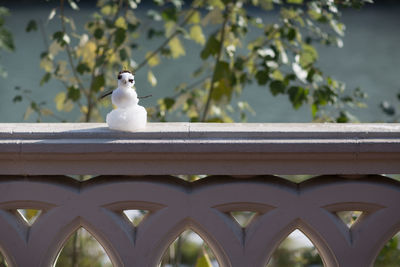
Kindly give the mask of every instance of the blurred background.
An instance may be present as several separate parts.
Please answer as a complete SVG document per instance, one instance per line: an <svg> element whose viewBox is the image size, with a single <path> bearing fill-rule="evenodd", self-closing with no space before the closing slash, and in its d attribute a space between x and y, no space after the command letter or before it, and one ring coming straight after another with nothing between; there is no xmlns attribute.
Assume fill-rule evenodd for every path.
<svg viewBox="0 0 400 267"><path fill-rule="evenodd" d="M317 66L336 79L344 82L349 89L359 87L369 95L365 102L368 107L352 111L361 122L375 122L390 121L392 117L386 115L380 106L384 100L395 108L400 105L395 96L400 93L399 76L400 49L398 49L400 41L400 2L395 0L378 0L373 4L369 4L358 10L347 8L342 11L342 20L347 27L342 48L316 45L319 53ZM31 90L30 98L46 102L50 108L55 109L54 97L64 88L59 81L53 79L40 86L40 82L45 72L40 66L40 54L48 48L40 29L36 32L26 32L27 23L33 19L41 23L47 34L60 29L60 22L57 18L47 21L51 10L59 5L57 1L3 1L0 5L8 8L11 15L5 17L5 26L14 36L15 52L0 51L0 63L8 74L6 78L0 78L0 122L9 122L36 121L36 116L30 116L24 121L25 110L30 103L28 99L13 104L13 99L17 93L15 87ZM157 85L153 87L147 80L147 73L143 71L137 72L136 85L139 95L153 94L152 98L142 100L141 104L146 107L156 105L159 98L173 94L175 86L182 82L189 82L190 75L198 66L201 47L189 40L183 39L186 50L185 56L157 66L152 70L157 78ZM303 106L295 111L285 95L273 96L265 87L254 83L246 86L241 97L251 105L255 112L247 117L247 122L310 122L312 118L309 106ZM80 10L76 12L67 5L65 13L73 18L78 32L84 32L84 25L96 8L96 1L78 1ZM143 38L137 38L138 49L132 52L132 59L136 62L141 62L148 48L156 48L157 42ZM147 16L149 10L158 8L149 1L142 1L135 13L144 26L152 20ZM274 10L266 13L253 8L249 11L269 22L276 20L278 11ZM62 115L62 120L75 121L79 111L75 110L71 113ZM258 32L251 30L246 38L250 40L257 36ZM185 117L175 115L169 120L186 121ZM101 110L103 115L112 110L110 106ZM53 117L45 117L42 121L58 121ZM118 84L116 78L109 83Z"/></svg>

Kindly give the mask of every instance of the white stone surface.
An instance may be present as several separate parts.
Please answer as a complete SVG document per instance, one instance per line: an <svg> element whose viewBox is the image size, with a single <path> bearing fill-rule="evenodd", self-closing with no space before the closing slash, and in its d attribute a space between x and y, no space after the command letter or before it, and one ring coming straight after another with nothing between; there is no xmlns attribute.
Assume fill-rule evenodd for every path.
<svg viewBox="0 0 400 267"><path fill-rule="evenodd" d="M216 124L188 123L149 123L144 130L136 132L123 132L110 130L105 123L90 123L34 124L0 124L0 166L6 174L188 174L233 174L237 175L260 174L345 174L400 173L400 124Z"/></svg>

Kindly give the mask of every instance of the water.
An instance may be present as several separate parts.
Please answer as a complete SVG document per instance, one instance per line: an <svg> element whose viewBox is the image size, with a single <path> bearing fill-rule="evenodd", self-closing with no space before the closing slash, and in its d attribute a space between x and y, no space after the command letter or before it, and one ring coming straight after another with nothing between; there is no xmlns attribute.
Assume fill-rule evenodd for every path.
<svg viewBox="0 0 400 267"><path fill-rule="evenodd" d="M368 108L359 110L354 112L362 122L375 122L387 119L379 108L379 103L383 100L387 100L400 107L400 103L394 99L400 88L398 80L400 72L400 52L399 48L400 38L400 4L370 6L359 11L345 10L343 20L347 27L346 35L343 49L320 47L320 68L337 79L345 82L348 88L360 87L370 95L367 100ZM40 80L45 72L39 68L39 54L46 49L42 38L39 32L26 34L25 29L28 20L42 18L45 22L51 8L56 4L51 2L28 7L20 6L10 6L11 16L6 19L6 26L13 31L16 47L15 53L1 52L0 62L10 74L7 79L0 78L0 122L22 122L24 112L29 103L26 101L15 104L11 101L16 94L14 87L19 86L33 91L32 98L47 101L50 108L54 109L53 97L63 88L59 82L53 80L44 86L39 86ZM199 64L192 62L199 62L198 53L202 50L200 46L190 41L184 41L188 46L185 57L178 60L164 60L162 64L153 70L157 77L158 85L152 88L147 81L146 67L136 75L136 85L140 95L153 94L152 99L142 100L141 104L145 106L154 105L159 97L170 95L176 85L180 82L192 83L191 73ZM241 99L248 101L256 111L256 115L249 117L248 122L308 122L312 119L308 105L294 111L286 96L272 97L267 87L260 87L254 84L246 87ZM74 15L78 28L93 10L89 8L83 8ZM60 29L59 21L55 19L48 25L48 34ZM144 50L140 50L134 53L135 61L140 62L143 58ZM63 115L67 120L72 121L78 117L77 112ZM185 120L181 116L173 120ZM103 114L107 114L108 110L103 110ZM34 121L33 116L27 121ZM152 43L153 48L158 44ZM48 121L55 121L49 117Z"/></svg>

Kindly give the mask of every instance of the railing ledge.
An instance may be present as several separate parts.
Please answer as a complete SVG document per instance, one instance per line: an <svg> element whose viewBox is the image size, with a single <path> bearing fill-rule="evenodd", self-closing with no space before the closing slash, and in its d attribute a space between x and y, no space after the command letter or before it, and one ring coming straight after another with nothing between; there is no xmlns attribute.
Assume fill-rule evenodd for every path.
<svg viewBox="0 0 400 267"><path fill-rule="evenodd" d="M106 124L100 123L1 123L0 128L0 167L3 174L24 174L35 175L58 174L109 174L114 175L203 174L247 175L260 174L374 174L400 173L400 124L322 124L304 123L286 124L250 123L217 124L197 123L149 123L145 130L132 133L109 130Z"/></svg>

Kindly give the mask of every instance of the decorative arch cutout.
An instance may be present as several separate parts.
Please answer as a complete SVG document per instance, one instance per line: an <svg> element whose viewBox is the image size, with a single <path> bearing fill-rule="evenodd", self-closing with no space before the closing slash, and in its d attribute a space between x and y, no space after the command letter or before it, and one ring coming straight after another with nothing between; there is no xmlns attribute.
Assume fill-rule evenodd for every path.
<svg viewBox="0 0 400 267"><path fill-rule="evenodd" d="M172 242L165 252L159 264L160 267L167 266L197 266L198 263L201 266L214 266L212 267L220 266L217 260L213 251L208 245L197 233L192 230L185 230Z"/></svg>
<svg viewBox="0 0 400 267"><path fill-rule="evenodd" d="M85 228L81 227L74 232L66 242L60 251L53 265L54 267L67 266L76 266L85 267L96 266L111 267L113 266L111 262L109 257L99 242L98 242Z"/></svg>
<svg viewBox="0 0 400 267"><path fill-rule="evenodd" d="M384 246L376 258L374 265L374 267L388 267L386 266L395 267L399 267L400 265L400 232L399 232L393 236Z"/></svg>
<svg viewBox="0 0 400 267"><path fill-rule="evenodd" d="M303 232L298 229L296 229L285 238L275 250L272 255L266 267L296 266L300 264L303 266L324 266L321 258L318 251L314 245L311 241Z"/></svg>

